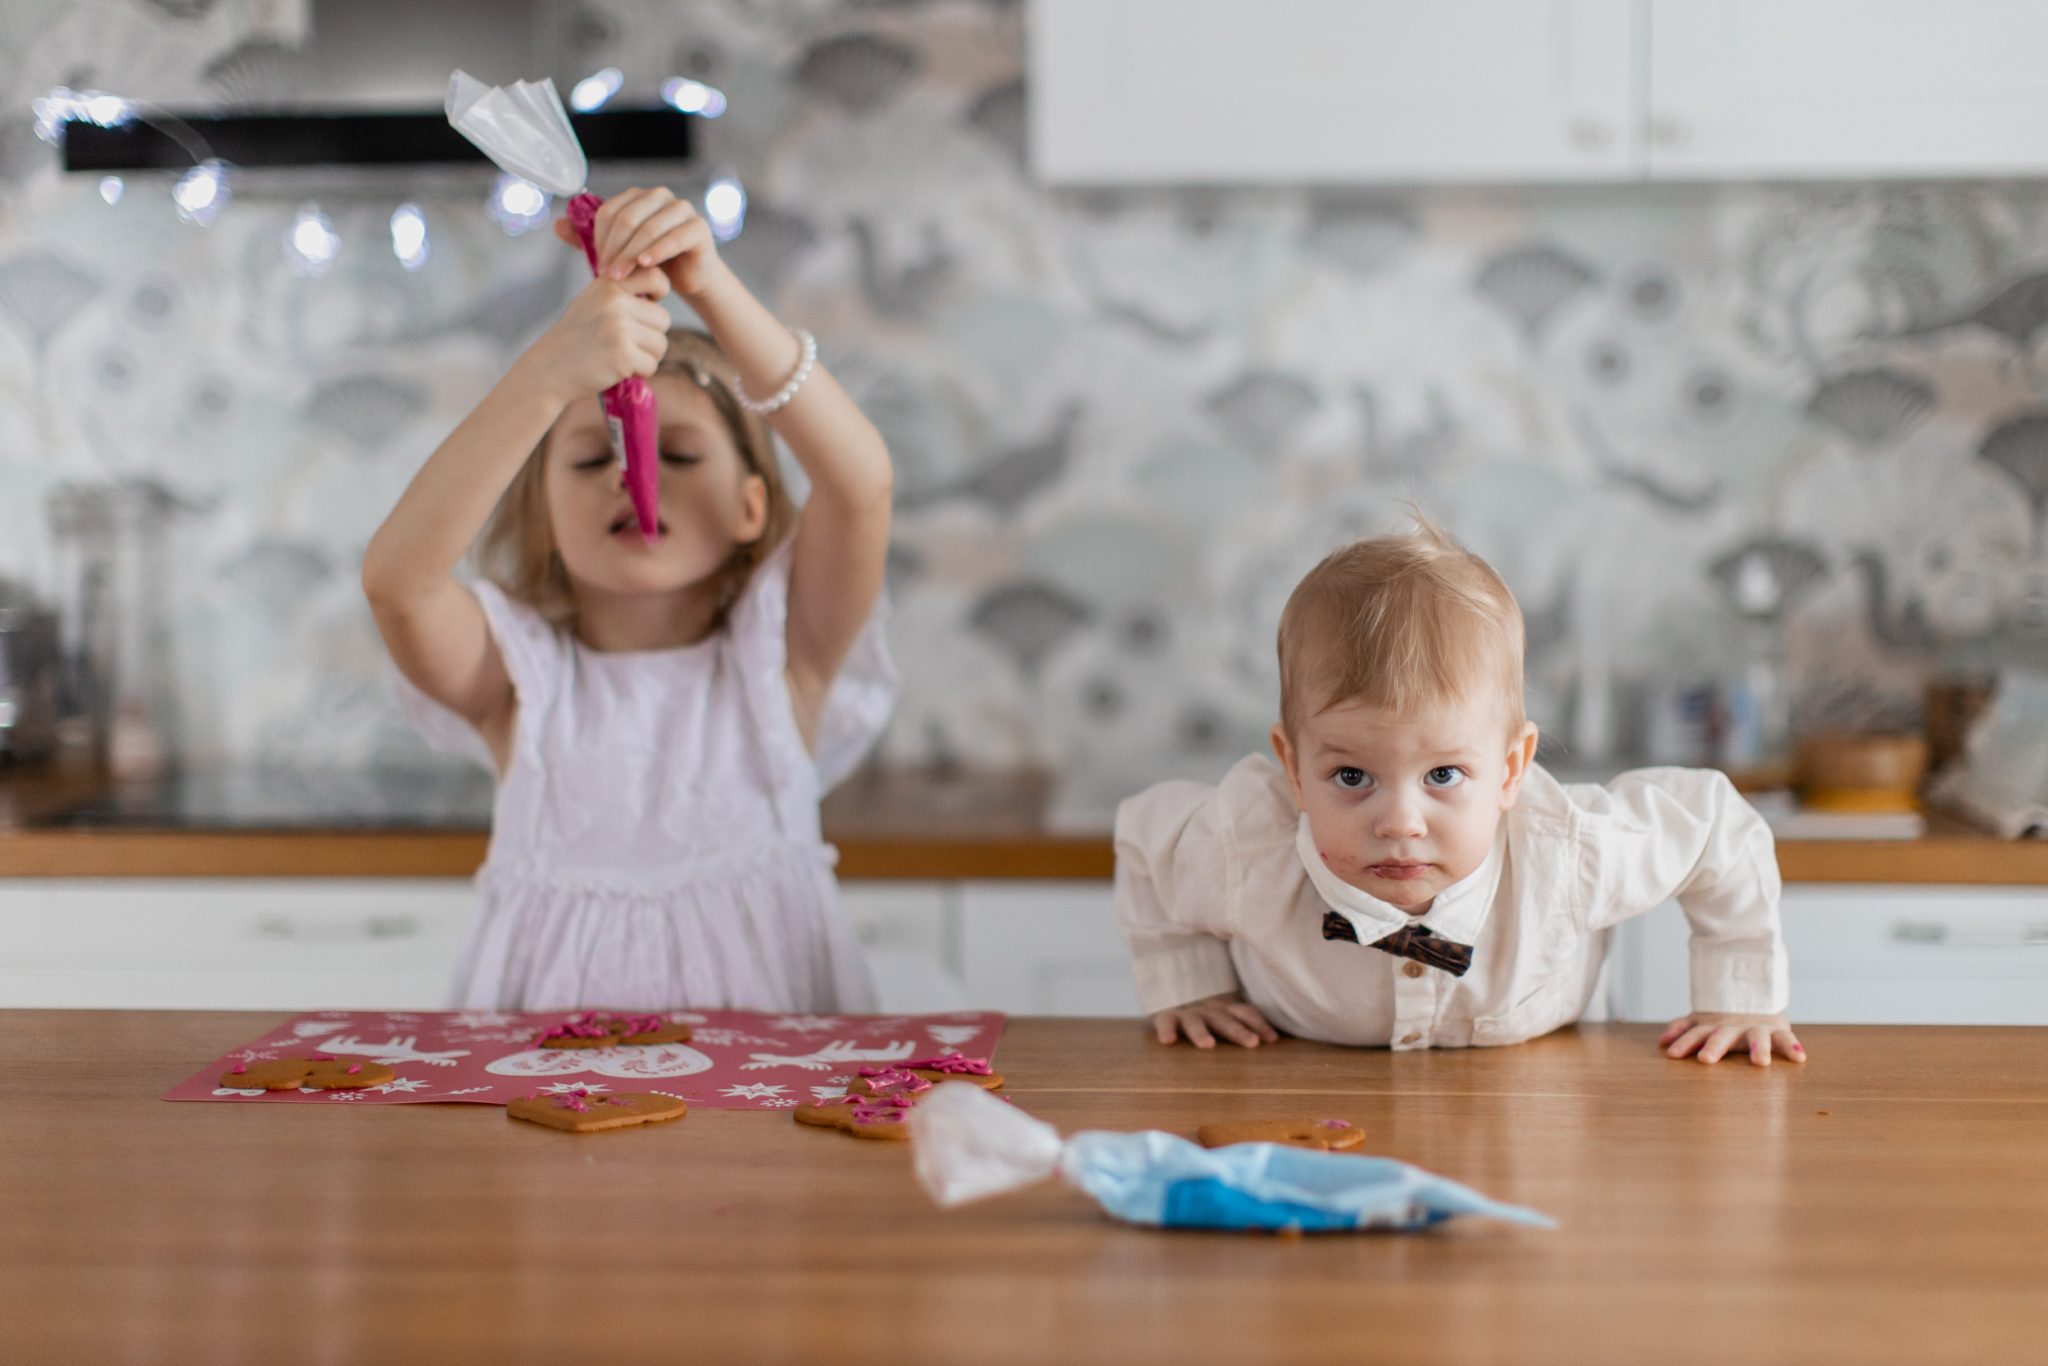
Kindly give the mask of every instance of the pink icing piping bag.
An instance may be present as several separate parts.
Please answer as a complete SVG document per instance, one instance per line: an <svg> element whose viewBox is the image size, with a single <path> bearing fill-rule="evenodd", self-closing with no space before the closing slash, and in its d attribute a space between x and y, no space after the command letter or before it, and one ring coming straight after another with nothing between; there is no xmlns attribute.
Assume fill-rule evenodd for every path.
<svg viewBox="0 0 2048 1366"><path fill-rule="evenodd" d="M614 454L622 465L625 483L643 540L651 544L659 535L658 486L659 463L656 442L658 419L654 394L647 382L639 376L629 376L603 393L602 402L611 436ZM586 191L571 197L566 207L567 218L577 234L594 276L600 271L594 236L594 219L603 201Z"/></svg>

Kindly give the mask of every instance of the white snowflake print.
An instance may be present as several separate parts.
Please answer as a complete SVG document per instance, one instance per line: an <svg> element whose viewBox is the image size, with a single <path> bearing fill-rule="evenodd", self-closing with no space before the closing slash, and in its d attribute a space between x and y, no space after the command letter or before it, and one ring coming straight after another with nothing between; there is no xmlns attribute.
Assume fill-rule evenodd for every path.
<svg viewBox="0 0 2048 1366"><path fill-rule="evenodd" d="M789 1015L770 1021L770 1027L780 1031L800 1033L825 1033L846 1028L846 1022L840 1019L813 1015Z"/></svg>
<svg viewBox="0 0 2048 1366"><path fill-rule="evenodd" d="M427 1089L427 1084L422 1080L403 1078L398 1078L393 1081L368 1088L383 1093L412 1093Z"/></svg>
<svg viewBox="0 0 2048 1366"><path fill-rule="evenodd" d="M793 1107L798 1103L795 1098L777 1097L764 1100L764 1105L777 1108Z"/></svg>
<svg viewBox="0 0 2048 1366"><path fill-rule="evenodd" d="M488 1085L468 1088L462 1088L449 1091L445 1094L449 1096L476 1094L489 1091L493 1088Z"/></svg>
<svg viewBox="0 0 2048 1366"><path fill-rule="evenodd" d="M260 1096L266 1094L265 1090L261 1088L252 1089L238 1088L217 1088L211 1093L215 1096Z"/></svg>
<svg viewBox="0 0 2048 1366"><path fill-rule="evenodd" d="M578 1092L601 1093L609 1091L609 1087L601 1083L564 1082L554 1084L543 1088L546 1094L565 1094Z"/></svg>
<svg viewBox="0 0 2048 1366"><path fill-rule="evenodd" d="M358 1101L364 1098L363 1093L359 1090L335 1090L328 1093L328 1098L337 1101Z"/></svg>
<svg viewBox="0 0 2048 1366"><path fill-rule="evenodd" d="M297 1021L291 1026L295 1038L303 1039L331 1033L346 1027L346 1017L319 1020Z"/></svg>
<svg viewBox="0 0 2048 1366"><path fill-rule="evenodd" d="M453 1015L449 1021L450 1027L473 1031L503 1027L513 1022L513 1015L494 1011L465 1011Z"/></svg>
<svg viewBox="0 0 2048 1366"><path fill-rule="evenodd" d="M772 1100L781 1096L786 1092L787 1087L777 1084L740 1084L725 1089L721 1094L728 1097L747 1099Z"/></svg>
<svg viewBox="0 0 2048 1366"><path fill-rule="evenodd" d="M821 1101L833 1099L844 1095L846 1091L846 1085L824 1085L812 1086L810 1089L815 1099Z"/></svg>
<svg viewBox="0 0 2048 1366"><path fill-rule="evenodd" d="M419 1014L402 1012L386 1012L385 1017L389 1021L408 1022L416 1022L421 1018Z"/></svg>
<svg viewBox="0 0 2048 1366"><path fill-rule="evenodd" d="M272 1050L244 1049L228 1055L244 1062L275 1059L276 1054Z"/></svg>
<svg viewBox="0 0 2048 1366"><path fill-rule="evenodd" d="M966 1043L980 1035L982 1031L979 1027L952 1025L933 1025L926 1028L926 1033L939 1044L956 1047Z"/></svg>
<svg viewBox="0 0 2048 1366"><path fill-rule="evenodd" d="M843 1087L851 1083L851 1074L840 1075L827 1078L827 1082Z"/></svg>

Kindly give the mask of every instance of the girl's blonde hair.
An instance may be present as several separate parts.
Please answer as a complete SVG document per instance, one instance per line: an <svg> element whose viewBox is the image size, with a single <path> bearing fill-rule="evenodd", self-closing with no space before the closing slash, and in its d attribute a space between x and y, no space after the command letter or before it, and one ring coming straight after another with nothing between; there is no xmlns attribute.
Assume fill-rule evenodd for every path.
<svg viewBox="0 0 2048 1366"><path fill-rule="evenodd" d="M697 385L712 401L731 436L746 473L758 476L766 487L767 522L758 538L735 548L732 560L716 574L720 625L756 569L792 531L797 513L782 475L767 423L741 409L735 397L738 375L711 337L696 329L676 328L668 332L666 352L655 373L681 375ZM480 569L511 598L534 608L547 620L558 625L573 624L576 608L572 585L558 550L544 491L548 436L544 436L509 485L481 535L476 555Z"/></svg>
<svg viewBox="0 0 2048 1366"><path fill-rule="evenodd" d="M1284 608L1278 635L1282 724L1293 737L1302 721L1342 702L1357 702L1403 714L1424 703L1473 697L1481 690L1496 688L1507 704L1511 736L1519 734L1526 720L1523 687L1524 622L1512 592L1490 566L1418 513L1413 532L1361 540L1331 553L1297 585Z"/></svg>

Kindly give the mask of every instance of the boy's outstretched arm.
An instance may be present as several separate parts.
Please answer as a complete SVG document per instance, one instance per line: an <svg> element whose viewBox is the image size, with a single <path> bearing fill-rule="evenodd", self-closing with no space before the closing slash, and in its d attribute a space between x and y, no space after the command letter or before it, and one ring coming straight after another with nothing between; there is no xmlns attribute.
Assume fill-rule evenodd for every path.
<svg viewBox="0 0 2048 1366"><path fill-rule="evenodd" d="M1788 1020L1789 979L1779 906L1781 887L1772 834L1766 822L1721 772L1667 767L1625 773L1602 789L1574 789L1575 800L1585 813L1582 843L1596 863L1587 927L1600 930L1676 898L1691 927L1690 958L1691 1012L1667 1026L1658 1043L1671 1056L1713 1064L1741 1045L1755 1065L1768 1065L1775 1053L1801 1063L1807 1057Z"/></svg>

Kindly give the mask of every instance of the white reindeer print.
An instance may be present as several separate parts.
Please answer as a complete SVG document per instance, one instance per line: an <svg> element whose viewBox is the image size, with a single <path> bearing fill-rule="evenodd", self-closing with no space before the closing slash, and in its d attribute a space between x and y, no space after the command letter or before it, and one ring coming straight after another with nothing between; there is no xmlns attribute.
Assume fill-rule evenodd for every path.
<svg viewBox="0 0 2048 1366"><path fill-rule="evenodd" d="M792 1066L814 1071L823 1071L852 1062L896 1062L910 1058L915 1048L915 1041L894 1042L874 1047L863 1047L850 1040L836 1040L828 1043L816 1051L802 1055L787 1055L766 1053L752 1053L750 1061L742 1065L741 1070L757 1070L780 1066Z"/></svg>
<svg viewBox="0 0 2048 1366"><path fill-rule="evenodd" d="M392 1037L381 1044L371 1044L349 1036L333 1036L322 1042L323 1050L339 1054L359 1054L383 1064L414 1062L437 1066L453 1066L456 1059L469 1056L470 1050L422 1051L416 1048L416 1036Z"/></svg>

